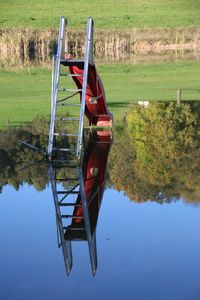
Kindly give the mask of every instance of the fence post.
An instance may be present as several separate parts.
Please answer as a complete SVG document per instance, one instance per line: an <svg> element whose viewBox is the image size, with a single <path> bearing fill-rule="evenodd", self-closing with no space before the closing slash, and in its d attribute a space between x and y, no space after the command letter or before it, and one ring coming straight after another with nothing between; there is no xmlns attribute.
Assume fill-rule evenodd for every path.
<svg viewBox="0 0 200 300"><path fill-rule="evenodd" d="M177 104L180 105L181 99L181 89L177 89Z"/></svg>
<svg viewBox="0 0 200 300"><path fill-rule="evenodd" d="M10 119L8 117L7 122L7 127L10 128L11 127L10 124Z"/></svg>

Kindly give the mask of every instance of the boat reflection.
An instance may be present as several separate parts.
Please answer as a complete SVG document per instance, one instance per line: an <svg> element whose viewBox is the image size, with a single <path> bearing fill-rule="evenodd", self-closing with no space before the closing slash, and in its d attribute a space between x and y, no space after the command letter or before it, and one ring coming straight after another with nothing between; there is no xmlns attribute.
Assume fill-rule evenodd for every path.
<svg viewBox="0 0 200 300"><path fill-rule="evenodd" d="M89 252L92 271L92 274L95 275L97 268L96 230L97 222L104 191L106 178L106 170L108 157L112 142L112 131L96 131L91 133L90 133L88 141L85 149L83 158L80 163L75 163L73 159L67 161L64 156L57 155L55 159L51 161L49 168L49 174L51 182L56 214L56 220L58 236L58 244L62 249L67 274L69 275L71 271L73 263L72 250L72 241L87 241ZM68 174L63 178L59 177L63 168L63 174Z"/></svg>

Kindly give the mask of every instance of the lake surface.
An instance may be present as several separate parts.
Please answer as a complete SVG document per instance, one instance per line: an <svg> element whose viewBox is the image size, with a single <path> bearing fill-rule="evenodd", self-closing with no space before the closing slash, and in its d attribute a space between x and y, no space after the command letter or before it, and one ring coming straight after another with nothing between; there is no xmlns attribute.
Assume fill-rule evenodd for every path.
<svg viewBox="0 0 200 300"><path fill-rule="evenodd" d="M57 244L56 214L50 179L48 175L48 167L41 159L40 154L34 153L22 145L16 144L16 140L26 138L30 143L34 143L41 148L45 146L45 134L39 133L35 134L31 127L17 130L2 130L0 144L1 166L0 179L2 190L0 194L0 238L1 242L0 253L0 299L74 299L107 299L196 300L200 298L199 278L200 274L200 237L199 230L200 226L199 165L199 139L200 111L198 101L192 104L187 103L183 105L155 103L147 107L143 105L132 107L125 120L125 125L116 124L114 142L106 152L110 156L106 169L106 155L104 163L103 176L109 177L106 185L100 196L100 208L97 213L96 239L97 253L97 266L93 276L87 241L72 241L73 264L69 276L67 276L62 250ZM98 179L100 167L95 165L90 174ZM100 148L94 148L91 152L87 161ZM69 187L64 185L60 185L61 191ZM68 175L59 170L59 176ZM99 162L98 156L95 162Z"/></svg>
<svg viewBox="0 0 200 300"><path fill-rule="evenodd" d="M97 237L98 269L95 278L91 274L87 243L73 243L74 266L70 276L66 276L62 253L57 247L55 217L55 211L50 187L42 192L38 192L25 184L18 193L12 187L6 187L0 197L1 249L1 271L0 284L1 288L0 295L1 299L107 299L199 299L200 292L199 288L200 262L199 256L200 246L199 230L200 222L199 216L200 212L199 206L187 205L181 200L175 203L162 205L150 202L139 204L132 202L121 192L111 189L106 190L102 204L96 233Z"/></svg>

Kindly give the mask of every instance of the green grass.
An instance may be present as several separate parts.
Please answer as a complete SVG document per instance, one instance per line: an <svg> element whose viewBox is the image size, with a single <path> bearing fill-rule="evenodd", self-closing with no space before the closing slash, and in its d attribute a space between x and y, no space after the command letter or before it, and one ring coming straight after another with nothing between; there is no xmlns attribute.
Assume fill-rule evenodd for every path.
<svg viewBox="0 0 200 300"><path fill-rule="evenodd" d="M138 65L113 64L103 65L99 65L98 69L104 84L108 104L110 111L114 113L115 120L121 118L129 105L134 101L141 100L176 100L176 88L192 88L190 89L200 88L200 62L179 62L175 63L152 64ZM4 127L8 124L8 120L13 124L18 124L32 120L38 114L49 115L50 111L50 101L51 73L49 70L41 69L33 69L28 72L22 71L16 72L0 71L0 85L1 89L0 104L0 127ZM183 99L200 99L200 91L183 91Z"/></svg>
<svg viewBox="0 0 200 300"><path fill-rule="evenodd" d="M82 0L56 0L42 0L44 1L36 0L25 1L19 0L0 0L0 4L1 8L0 13L0 26L3 28L7 27L12 28L16 27L49 28L58 28L58 20L59 16L63 15L68 18L71 28L85 28L86 21L88 16L90 15L95 19L96 28L101 29L119 29L130 28L159 27L168 27L172 28L177 27L194 27L200 25L200 0L133 0L129 1L113 0L90 0L86 1Z"/></svg>
<svg viewBox="0 0 200 300"><path fill-rule="evenodd" d="M123 64L101 65L98 69L104 82L105 88L107 92L107 96L114 101L114 99L125 101L138 100L171 100L176 99L176 89L196 88L200 88L199 79L200 81L200 62L194 62L177 62L153 64L143 64L133 65ZM195 98L200 98L200 94L192 92L184 99Z"/></svg>
<svg viewBox="0 0 200 300"><path fill-rule="evenodd" d="M1 72L1 76L0 83L1 87L0 110L0 126L5 125L9 121L16 124L20 124L22 122L30 121L34 116L38 114L42 114L46 115L50 110L50 94L51 76L50 71L44 70L40 70L36 69L29 72Z"/></svg>

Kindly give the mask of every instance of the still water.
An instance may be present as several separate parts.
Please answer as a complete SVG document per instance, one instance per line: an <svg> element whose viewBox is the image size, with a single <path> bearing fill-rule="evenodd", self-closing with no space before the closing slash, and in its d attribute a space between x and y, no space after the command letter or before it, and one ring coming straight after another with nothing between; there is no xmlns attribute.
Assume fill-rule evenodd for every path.
<svg viewBox="0 0 200 300"><path fill-rule="evenodd" d="M89 215L92 235L96 234L96 259L95 255L95 247L92 247L94 263L92 264L87 237L72 242L73 263L68 277L62 247L58 248L57 229L58 217L56 213L52 191L52 182L48 175L48 167L57 168L56 175L60 179L69 175L68 171L56 164L48 166L42 159L40 154L36 153L15 142L22 139L43 148L46 142L45 133L34 133L35 123L46 121L36 120L29 127L16 130L11 128L1 132L0 148L1 162L0 184L2 191L0 195L0 238L1 242L0 253L1 274L0 279L0 299L123 299L196 300L200 298L200 259L199 255L200 247L199 164L199 151L200 105L196 103L178 105L174 104L153 103L147 107L133 106L123 125L117 124L113 143L107 140L108 133L95 134L95 142L90 135L86 144L86 152L80 169L86 171L83 175L83 183L90 198L97 201L98 205L89 210ZM65 225L65 232L79 221L83 224L81 211L71 211L78 217ZM68 189L70 184L61 182L57 184L62 192ZM109 179L104 187L105 177ZM88 177L87 169L92 176ZM77 204L78 196L74 196ZM71 240L66 233L65 238ZM90 220L95 214L95 220ZM94 194L99 196L95 199ZM98 183L101 187L99 191Z"/></svg>

